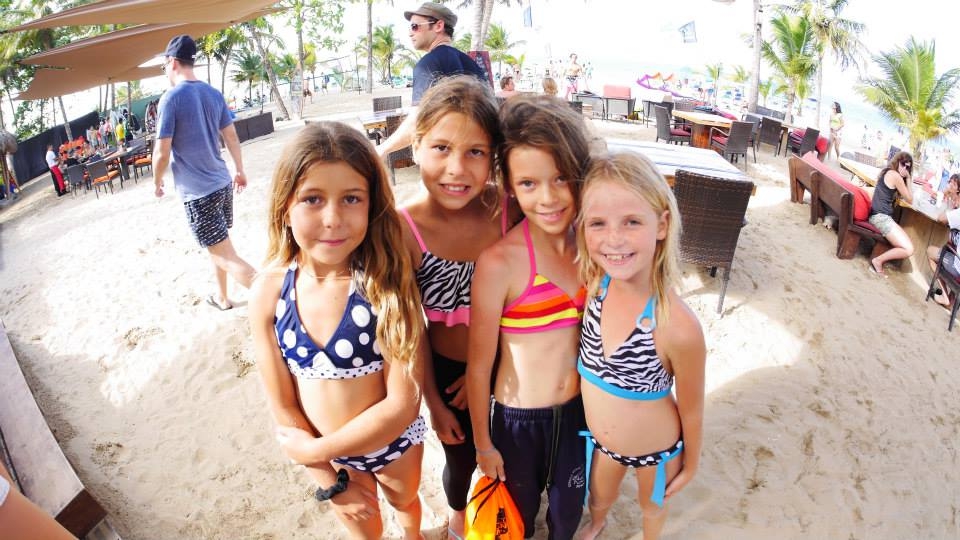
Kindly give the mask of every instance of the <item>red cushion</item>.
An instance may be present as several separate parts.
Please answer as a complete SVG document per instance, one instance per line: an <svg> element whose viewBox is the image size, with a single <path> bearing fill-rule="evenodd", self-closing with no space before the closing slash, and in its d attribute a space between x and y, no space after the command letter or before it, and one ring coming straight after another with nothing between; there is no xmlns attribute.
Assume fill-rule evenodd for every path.
<svg viewBox="0 0 960 540"><path fill-rule="evenodd" d="M687 136L687 137L691 136L691 135L690 131L676 128L671 128L671 135L680 136Z"/></svg>
<svg viewBox="0 0 960 540"><path fill-rule="evenodd" d="M717 135L712 138L712 140L724 146L727 144L728 138L723 136Z"/></svg>
<svg viewBox="0 0 960 540"><path fill-rule="evenodd" d="M805 132L805 128L796 128L791 131L790 136L794 138L799 140L803 138Z"/></svg>
<svg viewBox="0 0 960 540"><path fill-rule="evenodd" d="M863 221L855 220L855 225L867 229L876 234L882 236L881 231L874 226L868 221Z"/></svg>
<svg viewBox="0 0 960 540"><path fill-rule="evenodd" d="M804 155L801 159L814 168L851 192L854 196L853 221L866 221L868 218L872 200L866 191L850 182L843 177L841 173L833 169L822 162L816 156L815 152L811 151Z"/></svg>
<svg viewBox="0 0 960 540"><path fill-rule="evenodd" d="M825 154L827 150L828 144L828 139L822 136L819 136L816 145L817 152L821 154Z"/></svg>
<svg viewBox="0 0 960 540"><path fill-rule="evenodd" d="M738 120L737 116L729 112L723 111L717 111L716 114L723 117L734 121Z"/></svg>

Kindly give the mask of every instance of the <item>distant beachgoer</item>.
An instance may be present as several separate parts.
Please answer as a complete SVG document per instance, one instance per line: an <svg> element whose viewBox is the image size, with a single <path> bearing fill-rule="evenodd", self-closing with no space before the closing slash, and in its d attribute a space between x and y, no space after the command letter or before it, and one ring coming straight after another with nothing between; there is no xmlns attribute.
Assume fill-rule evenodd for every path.
<svg viewBox="0 0 960 540"><path fill-rule="evenodd" d="M837 160L840 156L840 152L841 132L844 126L844 122L840 104L837 102L833 102L833 111L830 118L830 138L829 142L835 153Z"/></svg>
<svg viewBox="0 0 960 540"><path fill-rule="evenodd" d="M582 73L583 69L577 62L577 55L573 52L569 58L569 62L564 71L564 76L566 81L565 100L569 100L570 93L578 93L578 80Z"/></svg>
<svg viewBox="0 0 960 540"><path fill-rule="evenodd" d="M60 160L55 152L54 152L52 144L48 144L45 156L45 160L50 170L54 187L58 197L63 196L66 192L65 182L59 166Z"/></svg>
<svg viewBox="0 0 960 540"><path fill-rule="evenodd" d="M405 539L420 538L421 506L418 495L426 424L419 414L422 374L424 327L420 298L386 168L363 133L339 122L320 122L306 125L284 149L274 172L270 192L268 228L267 268L259 274L250 295L250 325L257 362L276 427L276 436L287 457L306 467L305 472L320 486L313 497L329 503L351 538L382 538L383 532L378 489L393 508Z"/></svg>
<svg viewBox="0 0 960 540"><path fill-rule="evenodd" d="M901 151L894 155L878 175L870 210L869 222L881 232L886 240L894 247L877 256L870 261L870 269L885 278L883 264L888 261L908 258L914 253L914 247L910 238L892 216L898 197L909 203L913 203L913 195L910 187L913 159L909 153Z"/></svg>
<svg viewBox="0 0 960 540"><path fill-rule="evenodd" d="M504 97L502 98L510 97L517 94L516 90L513 76L507 75L500 78L500 90L496 94L497 97Z"/></svg>
<svg viewBox="0 0 960 540"><path fill-rule="evenodd" d="M551 77L545 77L542 82L543 93L549 95L554 96L558 96L558 86L555 80Z"/></svg>
<svg viewBox="0 0 960 540"><path fill-rule="evenodd" d="M164 174L172 162L175 187L183 203L189 224L196 240L207 251L215 270L217 292L208 296L206 302L220 311L234 307L228 297L228 276L233 277L242 287L249 288L255 273L254 268L237 254L229 236L229 230L233 223L233 194L242 192L247 186L239 140L227 104L221 93L206 83L197 79L194 73L194 60L197 50L193 39L186 34L173 37L167 46L163 68L172 87L161 97L159 105L159 122L153 156L155 196L164 196ZM219 149L221 137L235 166L235 173L232 179Z"/></svg>
<svg viewBox="0 0 960 540"><path fill-rule="evenodd" d="M949 179L946 187L943 192L944 207L937 217L937 221L950 227L949 242L954 247L960 246L960 174L952 174ZM950 307L956 299L949 296L949 291L943 283L938 281L934 296L935 301L943 306ZM937 245L927 246L927 255L931 270L935 271L941 254L941 247ZM946 264L952 264L956 272L960 274L960 259L951 256L949 261L945 260Z"/></svg>

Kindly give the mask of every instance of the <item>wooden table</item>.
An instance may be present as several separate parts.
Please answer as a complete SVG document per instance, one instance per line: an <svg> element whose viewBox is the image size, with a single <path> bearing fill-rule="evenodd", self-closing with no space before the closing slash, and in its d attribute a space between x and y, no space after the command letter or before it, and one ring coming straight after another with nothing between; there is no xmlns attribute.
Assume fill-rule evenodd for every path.
<svg viewBox="0 0 960 540"><path fill-rule="evenodd" d="M839 158L838 161L841 167L851 173L855 177L864 183L870 186L875 186L877 178L881 169L877 167L860 162L847 158Z"/></svg>
<svg viewBox="0 0 960 540"><path fill-rule="evenodd" d="M699 148L710 148L710 143L709 132L711 127L718 127L729 129L733 121L722 116L694 111L681 111L673 110L673 117L688 121L692 126L691 146Z"/></svg>
<svg viewBox="0 0 960 540"><path fill-rule="evenodd" d="M405 114L404 109L395 109L393 110L388 110L367 114L359 117L359 119L363 125L364 129L369 132L373 130L380 129L382 130L386 128L387 118L394 116L401 116Z"/></svg>
<svg viewBox="0 0 960 540"><path fill-rule="evenodd" d="M925 192L921 195L927 199L915 200L913 205L899 199L899 215L898 222L910 239L914 246L914 253L905 264L903 270L912 272L920 277L922 281L927 281L926 274L928 266L926 253L927 247L932 245L941 246L945 243L949 233L949 227L937 220L941 210L927 200L929 196ZM877 167L846 158L840 158L839 162L842 168L850 172L857 178L872 188L876 183L881 169Z"/></svg>
<svg viewBox="0 0 960 540"><path fill-rule="evenodd" d="M751 181L747 175L715 151L693 147L646 141L621 139L607 139L608 148L612 150L630 150L643 154L652 161L671 187L674 185L676 169L682 169L697 173L717 177L745 181ZM754 185L754 196L756 192L756 185Z"/></svg>

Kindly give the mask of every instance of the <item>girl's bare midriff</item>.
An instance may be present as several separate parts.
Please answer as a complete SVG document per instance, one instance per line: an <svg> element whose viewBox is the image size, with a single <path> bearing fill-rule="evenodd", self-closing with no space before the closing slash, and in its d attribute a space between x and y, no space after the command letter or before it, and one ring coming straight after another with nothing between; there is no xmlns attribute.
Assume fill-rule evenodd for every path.
<svg viewBox="0 0 960 540"><path fill-rule="evenodd" d="M577 396L580 391L580 382L576 367L578 348L579 326L529 334L513 334L501 333L500 356L495 385L494 396L497 402L507 406L521 408L540 408L563 404Z"/></svg>

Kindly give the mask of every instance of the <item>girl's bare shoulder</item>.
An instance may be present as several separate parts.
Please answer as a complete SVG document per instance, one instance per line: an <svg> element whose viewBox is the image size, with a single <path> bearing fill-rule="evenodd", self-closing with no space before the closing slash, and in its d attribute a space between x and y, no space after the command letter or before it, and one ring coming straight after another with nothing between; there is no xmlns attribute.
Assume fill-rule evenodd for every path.
<svg viewBox="0 0 960 540"><path fill-rule="evenodd" d="M250 289L250 308L251 314L261 312L259 311L268 310L272 313L280 294L282 284L287 272L287 266L272 265L258 271Z"/></svg>
<svg viewBox="0 0 960 540"><path fill-rule="evenodd" d="M666 325L658 325L673 346L678 346L684 348L704 343L704 336L701 324L697 316L684 300L672 289L669 294L669 317Z"/></svg>

